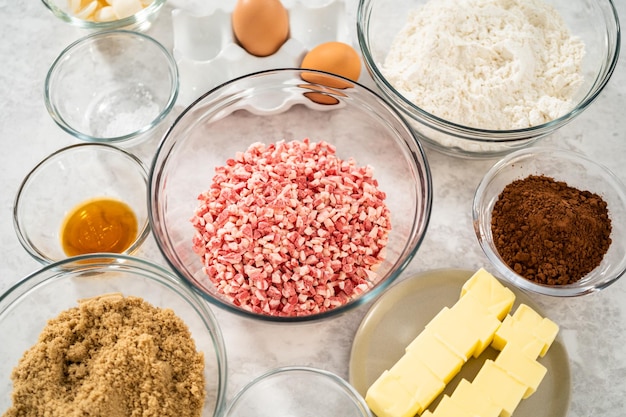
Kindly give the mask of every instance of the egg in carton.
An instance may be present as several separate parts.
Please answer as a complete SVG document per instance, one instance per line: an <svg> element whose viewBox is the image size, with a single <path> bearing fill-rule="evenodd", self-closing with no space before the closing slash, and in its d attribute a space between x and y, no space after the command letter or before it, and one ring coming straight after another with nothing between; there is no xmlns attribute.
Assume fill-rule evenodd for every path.
<svg viewBox="0 0 626 417"><path fill-rule="evenodd" d="M223 6L208 7L206 2L193 6L174 8L172 14L174 41L173 53L179 68L180 85L178 101L179 105L186 106L210 90L232 79L259 71L281 68L298 68L307 52L316 46L326 42L337 41L353 45L350 28L351 24L348 18L344 1L340 0L331 0L323 3L297 0L285 0L281 2L289 13L289 37L275 53L262 57L250 54L235 40L231 19L234 5L228 9Z"/></svg>

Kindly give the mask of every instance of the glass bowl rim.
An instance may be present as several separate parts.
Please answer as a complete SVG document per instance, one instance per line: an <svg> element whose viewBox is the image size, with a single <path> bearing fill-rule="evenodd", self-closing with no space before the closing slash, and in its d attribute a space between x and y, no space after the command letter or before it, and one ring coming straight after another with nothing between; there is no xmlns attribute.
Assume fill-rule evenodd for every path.
<svg viewBox="0 0 626 417"><path fill-rule="evenodd" d="M243 386L234 396L226 408L224 413L224 417L228 417L233 408L253 388L264 381L275 376L280 376L293 373L306 373L321 377L331 381L343 391L348 394L366 416L374 417L364 399L352 385L343 378L332 372L318 367L303 365L287 365L268 370L257 376Z"/></svg>
<svg viewBox="0 0 626 417"><path fill-rule="evenodd" d="M402 108L402 112L412 120L428 127L446 134L453 134L460 139L474 141L481 143L505 143L543 136L568 123L581 113L596 100L610 80L618 64L621 48L621 30L618 12L612 0L602 0L608 4L616 29L615 34L615 47L607 52L610 56L610 62L601 81L594 89L590 89L580 102L573 108L565 114L557 118L541 124L523 128L500 130L478 128L464 125L449 121L424 110L413 103L391 85L383 75L370 51L369 43L369 22L373 0L359 0L356 15L357 40L363 57L364 64L369 71L373 80L382 92L394 105ZM449 128L453 133L445 131Z"/></svg>
<svg viewBox="0 0 626 417"><path fill-rule="evenodd" d="M80 271L92 269L99 270L108 269L113 266L126 267L135 271L140 270L149 273L149 276L143 275L153 281L167 283L169 288L183 298L201 319L204 329L209 331L208 322L212 326L210 334L218 368L218 384L213 417L220 417L226 405L227 369L227 352L221 328L215 315L205 302L192 291L186 283L168 269L149 260L129 255L112 253L96 253L71 257L46 265L28 274L16 282L0 295L0 316L26 297L35 288L50 280L59 280L61 272L65 278L68 272L73 273ZM57 270L57 274L46 275ZM68 269L68 265L74 267Z"/></svg>
<svg viewBox="0 0 626 417"><path fill-rule="evenodd" d="M147 167L142 160L130 152L122 148L110 144L93 142L95 143L80 143L67 146L56 150L39 161L28 173L21 182L14 199L12 212L13 224L18 240L24 249L36 260L44 265L53 264L60 261L49 257L30 244L30 240L24 230L22 222L19 215L19 210L21 206L23 193L37 171L45 165L66 153L85 148L98 148L118 154L131 162L131 164L136 166L138 172L146 184L146 195L147 197L149 172ZM124 253L136 251L145 241L149 235L151 230L149 219L147 219L138 231L137 237Z"/></svg>
<svg viewBox="0 0 626 417"><path fill-rule="evenodd" d="M150 16L158 12L165 4L167 0L154 0L147 6L134 14L121 19L110 21L100 22L82 19L67 13L57 6L55 0L41 0L48 10L54 15L64 21L78 27L88 29L99 29L103 30L123 28L148 20Z"/></svg>
<svg viewBox="0 0 626 417"><path fill-rule="evenodd" d="M424 148L414 131L400 112L369 87L341 76L323 71L290 67L282 68L263 70L236 77L212 88L195 100L179 113L174 122L168 127L159 144L152 160L149 172L148 189L148 215L152 231L159 250L169 267L195 291L203 298L212 304L239 316L255 320L287 324L295 324L318 321L342 315L348 312L353 308L371 301L397 280L414 258L426 235L431 217L433 201L433 191L432 174ZM422 228L413 230L411 236L421 234L416 238L414 247L408 252L405 260L399 264L393 273L389 277L367 292L345 304L321 313L298 316L280 316L262 315L239 308L226 301L202 291L194 282L178 269L175 263L169 257L167 251L170 246L160 231L162 222L160 210L154 208L158 206L153 188L156 183L160 184L163 173L158 165L160 155L166 151L165 147L172 132L186 115L217 92L246 79L278 73L298 73L296 72L319 73L326 77L335 78L348 82L365 91L383 105L393 116L397 117L408 134L413 138L412 144L418 152L411 152L413 162L423 176L425 186L424 193ZM417 153L424 164L417 164ZM331 91L336 89L323 86ZM172 149L167 149L168 157ZM416 220L414 225L420 225Z"/></svg>
<svg viewBox="0 0 626 417"><path fill-rule="evenodd" d="M578 297L599 291L613 284L626 273L626 265L612 277L600 282L578 282L559 286L540 284L525 278L516 273L502 260L497 252L492 247L490 240L486 238L485 228L490 226L483 223L481 214L485 207L485 190L492 181L501 171L505 170L518 161L537 155L550 155L561 160L574 161L593 166L600 172L612 189L617 191L620 199L626 201L626 186L612 171L602 164L577 151L547 146L536 146L513 152L496 162L485 174L476 188L472 203L472 219L474 226L475 236L484 253L494 267L505 280L521 289L542 295L558 297Z"/></svg>
<svg viewBox="0 0 626 417"><path fill-rule="evenodd" d="M111 29L90 33L74 41L65 47L57 56L49 68L44 83L44 102L46 109L56 124L67 133L83 141L98 143L119 143L128 142L154 129L173 109L179 94L180 84L180 76L176 60L163 44L149 35L137 31L122 29ZM148 124L134 131L119 136L107 137L98 137L90 135L78 130L65 121L53 104L53 93L50 84L57 71L58 67L62 64L67 55L86 44L98 41L103 38L105 39L111 36L123 37L131 39L144 41L156 49L167 64L168 71L171 77L168 100L160 110L158 115Z"/></svg>

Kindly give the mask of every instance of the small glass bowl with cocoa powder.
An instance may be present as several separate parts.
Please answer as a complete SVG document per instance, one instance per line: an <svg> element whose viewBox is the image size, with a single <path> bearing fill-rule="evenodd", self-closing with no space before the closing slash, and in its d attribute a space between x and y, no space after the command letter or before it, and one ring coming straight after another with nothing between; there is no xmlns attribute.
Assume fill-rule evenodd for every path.
<svg viewBox="0 0 626 417"><path fill-rule="evenodd" d="M573 151L543 147L536 147L515 152L496 163L486 174L475 192L472 210L474 228L480 245L499 276L520 288L544 295L568 297L588 294L606 288L626 273L626 188L619 178L603 165Z"/></svg>

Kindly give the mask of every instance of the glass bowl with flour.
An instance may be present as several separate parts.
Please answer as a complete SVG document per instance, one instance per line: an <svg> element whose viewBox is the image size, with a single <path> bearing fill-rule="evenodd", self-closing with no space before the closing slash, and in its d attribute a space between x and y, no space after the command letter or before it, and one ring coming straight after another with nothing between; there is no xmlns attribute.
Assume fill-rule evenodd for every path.
<svg viewBox="0 0 626 417"><path fill-rule="evenodd" d="M377 85L389 101L399 109L412 124L425 144L447 154L468 157L496 157L530 145L573 120L594 101L612 76L619 56L620 32L617 13L611 0L437 0L414 0L400 3L382 0L360 0L357 14L357 32L366 67Z"/></svg>

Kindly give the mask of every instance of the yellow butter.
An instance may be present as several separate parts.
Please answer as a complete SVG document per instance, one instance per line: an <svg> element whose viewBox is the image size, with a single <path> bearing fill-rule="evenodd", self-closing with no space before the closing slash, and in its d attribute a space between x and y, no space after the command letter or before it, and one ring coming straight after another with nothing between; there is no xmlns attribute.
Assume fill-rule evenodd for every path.
<svg viewBox="0 0 626 417"><path fill-rule="evenodd" d="M465 296L458 300L451 309L456 325L456 331L464 327L468 328L477 339L477 343L472 354L475 358L479 357L488 346L492 343L495 332L502 323L491 311L488 307L480 303L479 299L469 296Z"/></svg>
<svg viewBox="0 0 626 417"><path fill-rule="evenodd" d="M503 350L507 343L513 343L524 347L525 352L534 359L538 356L544 357L558 334L559 328L557 324L550 320L541 316L530 307L524 304L520 305L512 316L508 315L504 320L499 328L495 333L492 345L496 350Z"/></svg>
<svg viewBox="0 0 626 417"><path fill-rule="evenodd" d="M462 378L451 396L450 400L464 410L465 412L474 417L498 417L502 411L502 407L496 404L489 399L488 395L467 380Z"/></svg>
<svg viewBox="0 0 626 417"><path fill-rule="evenodd" d="M437 314L433 320L426 325L426 329L432 333L438 339L457 355L462 357L466 360L473 355L479 343L479 339L471 327L461 325L458 321L457 315L452 312L450 308L446 307Z"/></svg>
<svg viewBox="0 0 626 417"><path fill-rule="evenodd" d="M522 399L527 389L526 386L511 376L503 369L491 360L486 360L476 376L472 382L477 389L485 393L486 398L493 403L502 408L501 417L510 417Z"/></svg>
<svg viewBox="0 0 626 417"><path fill-rule="evenodd" d="M509 314L515 298L514 294L489 273L481 269L463 285L459 299L452 307L445 307L426 325L424 330L408 345L403 356L388 370L384 372L369 388L366 394L366 401L374 413L379 417L406 417L424 412L436 397L441 394L446 385L460 370L470 356L478 357L494 340L494 336L501 325L501 319ZM514 379L510 379L523 388L521 395L526 391L526 387ZM451 403L448 407L453 408L456 403ZM507 337L505 332L502 341Z"/></svg>
<svg viewBox="0 0 626 417"><path fill-rule="evenodd" d="M520 322L526 323L527 325L532 327L537 326L543 321L543 317L532 308L525 304L520 304L515 311L512 316L515 321Z"/></svg>
<svg viewBox="0 0 626 417"><path fill-rule="evenodd" d="M532 331L525 326L521 326L515 322L511 316L507 316L504 320L499 328L494 335L494 338L492 342L492 347L497 350L502 351L508 342L517 345L523 351L526 356L533 358L537 358L545 348L545 343L533 336Z"/></svg>
<svg viewBox="0 0 626 417"><path fill-rule="evenodd" d="M406 349L407 353L411 352L422 359L426 366L442 381L447 384L461 369L465 362L465 358L455 353L429 331L426 329L412 341Z"/></svg>
<svg viewBox="0 0 626 417"><path fill-rule="evenodd" d="M385 370L381 375L367 391L365 399L369 407L377 417L413 417L417 413L420 406L414 399L412 395L408 392L404 383L395 376Z"/></svg>
<svg viewBox="0 0 626 417"><path fill-rule="evenodd" d="M527 398L534 393L545 376L547 369L540 363L525 354L521 347L512 343L508 343L505 347L498 355L494 362L514 378L526 386L526 391L523 398Z"/></svg>
<svg viewBox="0 0 626 417"><path fill-rule="evenodd" d="M461 291L461 298L468 294L476 299L501 321L502 321L511 309L515 300L515 294L508 288L503 285L492 275L483 268L481 268L463 284Z"/></svg>
<svg viewBox="0 0 626 417"><path fill-rule="evenodd" d="M407 392L412 396L414 401L418 404L417 413L420 413L427 408L434 399L442 392L445 387L445 383L432 372L426 365L419 355L414 352L407 352L389 371L390 374L403 384Z"/></svg>
<svg viewBox="0 0 626 417"><path fill-rule="evenodd" d="M479 417L474 414L469 413L466 409L453 401L452 401L450 397L445 394L436 408L434 412L426 411L420 417Z"/></svg>

